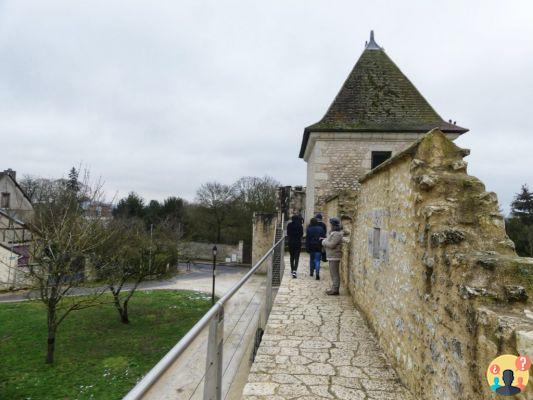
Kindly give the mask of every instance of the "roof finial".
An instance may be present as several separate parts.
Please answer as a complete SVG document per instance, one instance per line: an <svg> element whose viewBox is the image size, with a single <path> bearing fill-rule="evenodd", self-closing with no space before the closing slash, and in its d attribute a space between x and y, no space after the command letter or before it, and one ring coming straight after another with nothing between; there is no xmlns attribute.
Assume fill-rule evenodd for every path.
<svg viewBox="0 0 533 400"><path fill-rule="evenodd" d="M381 50L381 48L375 41L374 36L374 32L375 31L371 30L370 35L370 39L368 43L365 45L366 49L371 50Z"/></svg>

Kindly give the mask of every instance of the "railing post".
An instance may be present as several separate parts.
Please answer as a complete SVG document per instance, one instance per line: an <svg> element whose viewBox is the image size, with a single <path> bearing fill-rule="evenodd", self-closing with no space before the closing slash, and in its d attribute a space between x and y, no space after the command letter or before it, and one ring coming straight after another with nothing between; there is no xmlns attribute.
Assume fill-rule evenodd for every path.
<svg viewBox="0 0 533 400"><path fill-rule="evenodd" d="M204 400L221 400L222 376L223 339L224 333L224 306L220 306L219 310L211 320L209 330L206 366L206 372L204 380Z"/></svg>
<svg viewBox="0 0 533 400"><path fill-rule="evenodd" d="M265 327L271 310L272 304L272 288L273 270L273 266L275 262L275 249L272 253L271 259L268 264L267 271L267 279L265 293L265 302L264 317L265 315L264 322Z"/></svg>
<svg viewBox="0 0 533 400"><path fill-rule="evenodd" d="M285 231L284 222L282 219L282 240L280 246L280 284L283 279L284 274L285 270L285 238L286 236Z"/></svg>

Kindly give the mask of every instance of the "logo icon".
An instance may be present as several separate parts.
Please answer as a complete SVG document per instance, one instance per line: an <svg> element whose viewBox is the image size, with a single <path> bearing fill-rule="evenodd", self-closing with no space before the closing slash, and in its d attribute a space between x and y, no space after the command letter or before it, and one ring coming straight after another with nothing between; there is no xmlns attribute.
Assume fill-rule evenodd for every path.
<svg viewBox="0 0 533 400"><path fill-rule="evenodd" d="M487 369L487 380L491 390L500 395L507 396L513 396L523 391L528 383L529 377L529 369L531 366L531 359L526 355L501 355L493 360L489 365Z"/></svg>

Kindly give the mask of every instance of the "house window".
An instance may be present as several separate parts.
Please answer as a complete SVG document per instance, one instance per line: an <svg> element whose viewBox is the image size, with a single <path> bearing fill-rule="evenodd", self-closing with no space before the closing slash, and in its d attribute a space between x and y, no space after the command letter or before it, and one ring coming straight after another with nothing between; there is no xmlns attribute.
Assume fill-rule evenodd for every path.
<svg viewBox="0 0 533 400"><path fill-rule="evenodd" d="M371 168L373 169L375 168L391 157L392 153L391 151L373 151L371 154Z"/></svg>
<svg viewBox="0 0 533 400"><path fill-rule="evenodd" d="M3 192L2 194L1 192L0 208L9 208L10 206L10 193L8 192Z"/></svg>
<svg viewBox="0 0 533 400"><path fill-rule="evenodd" d="M373 231L372 250L372 254L374 259L379 259L380 257L380 236L381 236L380 232L380 228L374 228Z"/></svg>

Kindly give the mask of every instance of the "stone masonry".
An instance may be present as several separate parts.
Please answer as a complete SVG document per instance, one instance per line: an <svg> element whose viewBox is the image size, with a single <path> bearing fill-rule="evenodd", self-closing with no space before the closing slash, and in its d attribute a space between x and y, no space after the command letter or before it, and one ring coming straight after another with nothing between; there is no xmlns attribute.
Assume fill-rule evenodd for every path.
<svg viewBox="0 0 533 400"><path fill-rule="evenodd" d="M407 133L312 133L308 144L307 173L306 216L307 220L317 212L325 213L324 205L327 198L341 191L358 189L359 185L359 179L371 170L371 155L373 151L391 151L393 156L410 145L419 138L419 134ZM454 139L457 135L450 135Z"/></svg>
<svg viewBox="0 0 533 400"><path fill-rule="evenodd" d="M256 264L259 260L274 244L276 229L278 222L278 218L277 214L271 213L259 213L255 212L253 216L252 248L252 266ZM259 270L259 273L266 273L266 267L270 261L267 260Z"/></svg>
<svg viewBox="0 0 533 400"><path fill-rule="evenodd" d="M317 281L307 275L308 263L301 262L299 279L292 279L287 270L278 293L260 346L243 392L243 400L280 400L289 399L312 400L327 399L360 400L414 400L401 383L377 343L361 315L354 307L351 298L345 291L338 297L326 296L324 291L330 285L327 268L322 272L323 280Z"/></svg>
<svg viewBox="0 0 533 400"><path fill-rule="evenodd" d="M456 146L439 131L434 130L393 158L373 170L362 178L358 192L341 194L332 200L331 208L339 213L350 236L350 244L344 247L341 275L357 305L375 333L381 346L402 380L418 399L446 400L450 399L481 400L497 398L486 383L486 371L490 361L500 354L533 354L533 304L530 297L533 292L533 259L517 257L512 243L506 235L504 223L495 194L486 192L483 183L466 173L467 164L462 158L470 152ZM533 386L528 385L526 392L514 397L518 399L533 399Z"/></svg>

